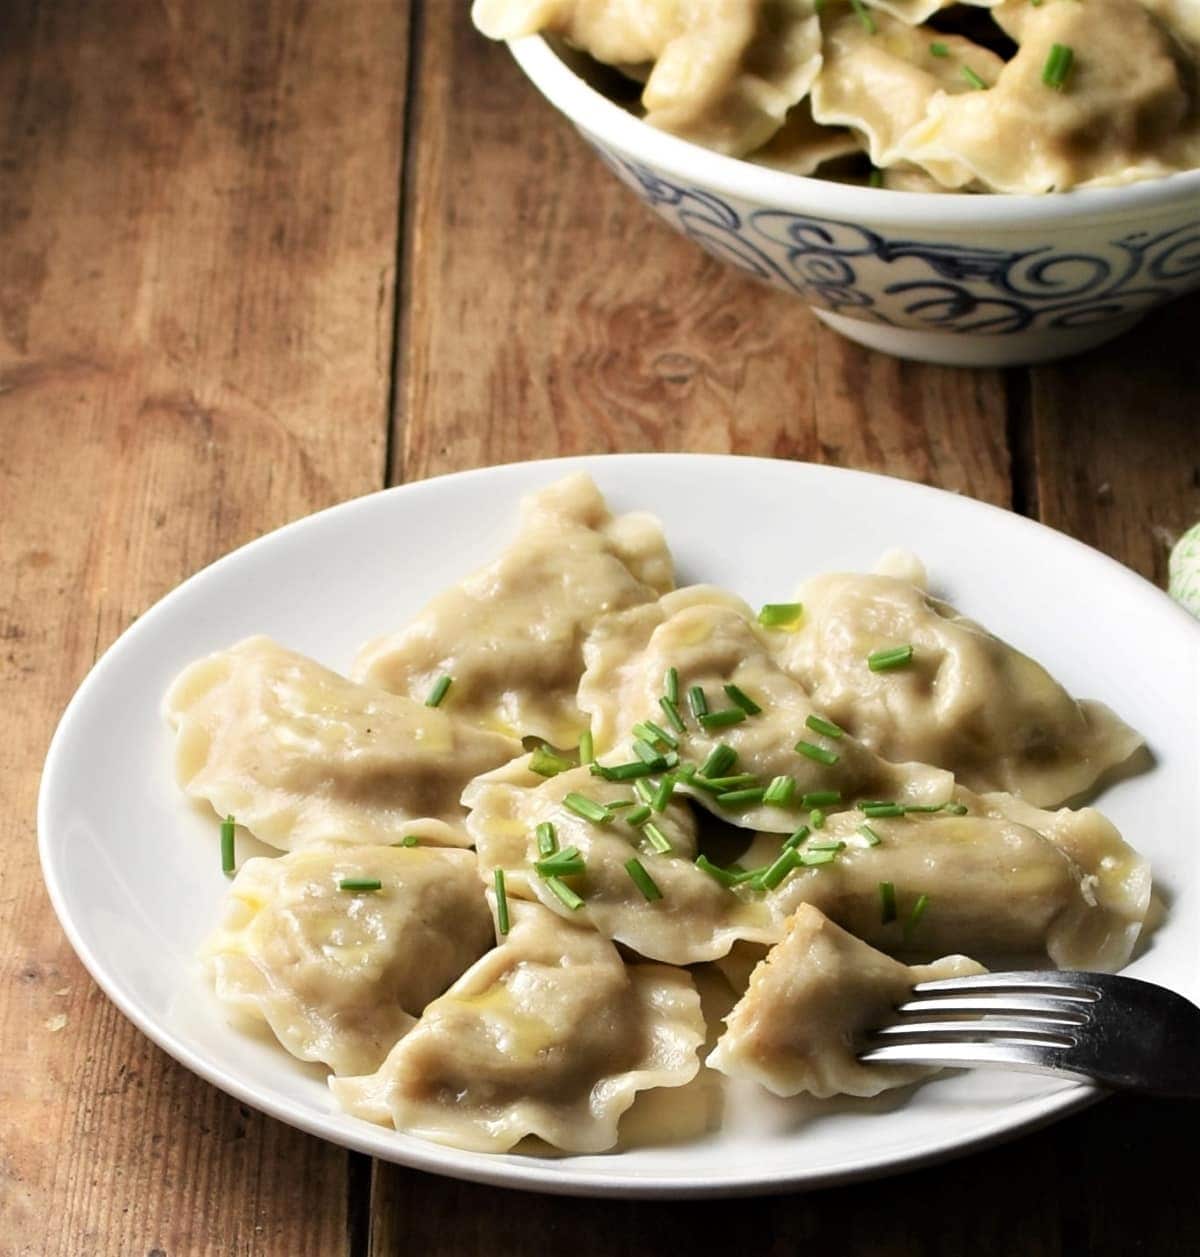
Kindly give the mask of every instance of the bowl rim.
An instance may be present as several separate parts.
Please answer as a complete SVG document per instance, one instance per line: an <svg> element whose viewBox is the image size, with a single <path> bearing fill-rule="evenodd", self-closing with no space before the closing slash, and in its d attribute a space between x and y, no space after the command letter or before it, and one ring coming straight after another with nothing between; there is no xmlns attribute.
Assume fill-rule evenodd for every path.
<svg viewBox="0 0 1200 1257"><path fill-rule="evenodd" d="M981 226L1000 231L1025 231L1073 219L1139 219L1171 205L1181 208L1193 199L1200 220L1200 170L1183 171L1118 187L1090 188L1038 195L942 193L916 193L856 186L787 173L716 153L648 125L606 98L567 66L544 37L534 34L506 41L515 60L537 89L580 130L600 142L665 173L722 194L784 210L876 224L972 232Z"/></svg>

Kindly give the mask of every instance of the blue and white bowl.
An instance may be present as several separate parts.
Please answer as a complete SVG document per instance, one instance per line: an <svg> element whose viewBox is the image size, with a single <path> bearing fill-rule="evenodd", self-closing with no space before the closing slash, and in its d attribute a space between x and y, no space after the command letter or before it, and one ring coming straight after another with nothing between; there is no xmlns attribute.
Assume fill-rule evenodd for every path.
<svg viewBox="0 0 1200 1257"><path fill-rule="evenodd" d="M1087 350L1126 331L1155 306L1200 287L1200 170L1132 185L1041 196L922 194L854 186L783 173L710 152L651 127L603 96L573 71L544 38L532 35L509 44L516 61L545 97L569 119L615 174L665 220L714 255L811 304L820 319L856 342L902 357L961 366L1019 365L1051 360Z"/></svg>

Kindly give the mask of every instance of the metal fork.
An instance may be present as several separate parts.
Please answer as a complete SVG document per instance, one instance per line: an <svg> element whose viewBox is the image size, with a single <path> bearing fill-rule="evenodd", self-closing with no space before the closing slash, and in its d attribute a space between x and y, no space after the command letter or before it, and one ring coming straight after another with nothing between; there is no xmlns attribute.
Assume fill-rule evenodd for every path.
<svg viewBox="0 0 1200 1257"><path fill-rule="evenodd" d="M1063 1076L1102 1084L1107 1087L1168 1096L1200 1097L1200 1008L1173 991L1130 977L1086 972L1032 971L989 974L921 983L913 987L913 998L897 1007L898 1021L867 1034L859 1058L866 1062L962 1067L995 1067Z"/></svg>

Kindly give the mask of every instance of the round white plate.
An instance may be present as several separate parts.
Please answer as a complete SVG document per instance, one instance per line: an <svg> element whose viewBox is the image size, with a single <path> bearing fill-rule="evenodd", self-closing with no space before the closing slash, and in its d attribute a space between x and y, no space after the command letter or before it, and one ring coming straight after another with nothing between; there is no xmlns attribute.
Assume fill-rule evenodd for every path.
<svg viewBox="0 0 1200 1257"><path fill-rule="evenodd" d="M513 531L518 496L578 468L590 471L616 511L646 507L660 514L677 560L680 582L711 581L739 592L753 603L786 599L800 578L814 571L869 567L886 547L905 546L925 558L938 592L1041 661L1075 693L1105 700L1148 737L1157 766L1107 792L1102 806L1153 863L1170 915L1130 971L1197 998L1196 940L1200 919L1197 855L1200 639L1195 623L1148 583L1102 555L1039 525L977 502L903 481L805 464L718 456L622 455L510 465L421 482L345 503L255 541L188 580L134 624L91 671L62 718L45 766L38 813L44 879L67 936L96 981L140 1029L187 1067L251 1106L339 1144L425 1170L508 1186L563 1193L657 1197L771 1191L843 1181L940 1158L1061 1115L1095 1097L1090 1088L1024 1075L979 1072L950 1075L875 1102L769 1102L751 1086L733 1089L719 1130L701 1139L598 1155L551 1158L466 1153L396 1134L336 1112L321 1071L295 1061L276 1046L229 1029L194 977L194 950L212 926L228 882L219 871L216 819L188 806L171 780L169 738L158 708L169 681L189 660L259 632L343 670L362 641L401 624L438 590L485 562Z"/></svg>

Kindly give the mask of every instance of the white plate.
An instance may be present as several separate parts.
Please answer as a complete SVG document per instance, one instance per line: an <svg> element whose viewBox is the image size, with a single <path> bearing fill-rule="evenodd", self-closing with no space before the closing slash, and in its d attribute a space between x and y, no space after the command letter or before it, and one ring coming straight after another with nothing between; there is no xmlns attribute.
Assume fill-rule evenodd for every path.
<svg viewBox="0 0 1200 1257"><path fill-rule="evenodd" d="M551 1192L632 1196L716 1195L814 1186L894 1170L956 1153L1063 1114L1094 1097L1091 1089L1017 1074L960 1073L876 1102L767 1103L740 1088L719 1132L698 1141L558 1159L465 1153L398 1135L336 1112L320 1070L300 1065L271 1044L237 1034L198 993L191 957L214 922L227 883L218 868L216 820L188 807L172 783L160 699L170 680L189 660L261 631L334 667L346 668L359 642L402 623L433 593L488 559L514 527L517 497L575 469L589 470L615 509L651 508L662 517L683 581L708 580L738 591L753 603L786 598L799 578L813 571L870 566L884 548L903 544L925 557L937 587L959 606L1046 664L1074 693L1106 700L1148 737L1158 765L1106 794L1103 806L1152 864L1172 907L1167 922L1130 971L1195 997L1199 880L1196 873L1199 635L1193 622L1161 593L1113 561L1042 526L977 502L902 481L804 464L716 456L622 455L513 465L449 476L372 495L307 518L248 545L187 581L134 624L97 664L67 709L50 749L42 782L38 828L45 881L68 938L98 983L139 1028L184 1065L239 1099L302 1129L384 1159L468 1179Z"/></svg>

